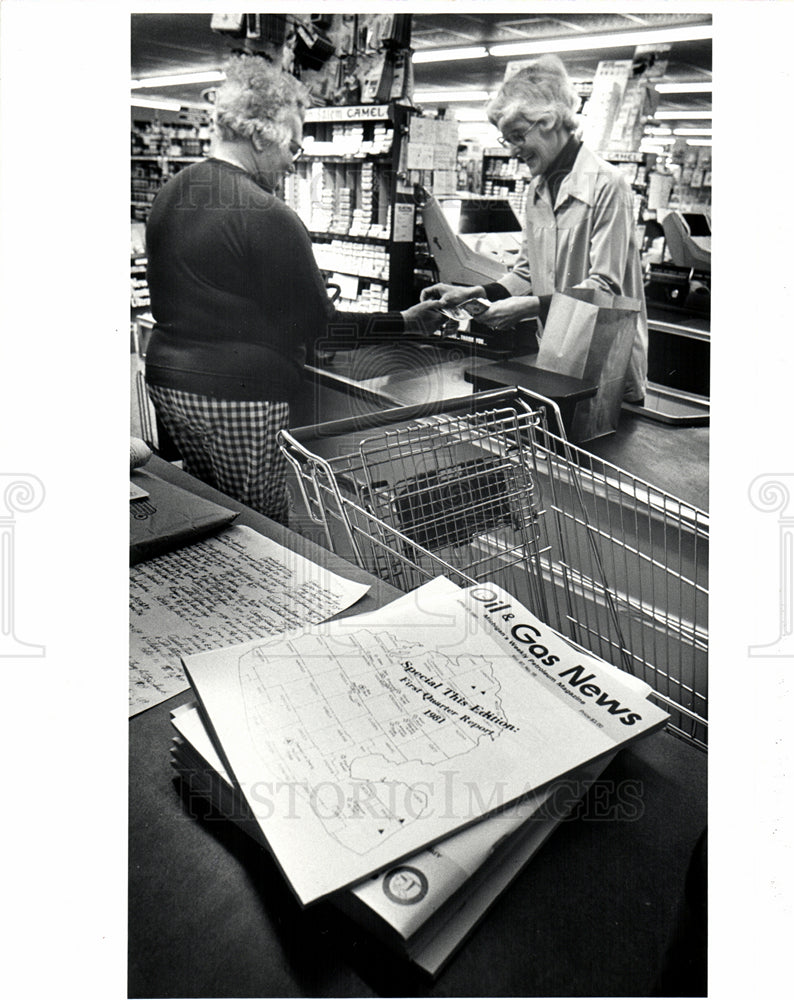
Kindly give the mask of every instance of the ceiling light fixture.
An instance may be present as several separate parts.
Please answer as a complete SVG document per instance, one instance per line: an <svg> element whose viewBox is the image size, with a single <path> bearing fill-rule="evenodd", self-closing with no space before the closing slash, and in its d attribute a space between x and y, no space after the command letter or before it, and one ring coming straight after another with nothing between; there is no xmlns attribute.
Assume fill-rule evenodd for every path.
<svg viewBox="0 0 794 1000"><path fill-rule="evenodd" d="M622 47L632 47L652 43L660 44L681 41L707 40L712 38L712 24L704 24L612 33L600 35L589 35L544 39L495 45L489 47L490 55L498 57L528 55L552 52L577 51Z"/></svg>
<svg viewBox="0 0 794 1000"><path fill-rule="evenodd" d="M655 83L655 89L659 94L678 93L710 93L713 89L712 82L707 82L699 83L695 82L683 83L666 82Z"/></svg>
<svg viewBox="0 0 794 1000"><path fill-rule="evenodd" d="M489 56L488 50L483 46L458 47L457 48L418 50L412 54L412 64L430 63L447 61L477 59Z"/></svg>
<svg viewBox="0 0 794 1000"><path fill-rule="evenodd" d="M652 117L657 120L711 120L713 116L711 111L695 111L673 110L655 111Z"/></svg>
<svg viewBox="0 0 794 1000"><path fill-rule="evenodd" d="M131 80L131 90L205 83L219 82L225 79L225 74L220 71L206 71L136 79Z"/></svg>
<svg viewBox="0 0 794 1000"><path fill-rule="evenodd" d="M712 136L714 130L710 128L704 128L700 129L696 128L679 128L673 130L673 134L677 136Z"/></svg>
<svg viewBox="0 0 794 1000"><path fill-rule="evenodd" d="M646 130L647 133L652 136L666 136L673 135L674 131L668 127L647 127Z"/></svg>
<svg viewBox="0 0 794 1000"><path fill-rule="evenodd" d="M415 92L414 97L415 101L420 104L432 103L435 104L441 104L451 102L486 102L490 96L488 92L484 91L469 91L461 90L457 91L451 90L449 91L437 91Z"/></svg>
<svg viewBox="0 0 794 1000"><path fill-rule="evenodd" d="M470 122L479 123L486 125L490 128L496 128L487 119L482 107L456 107L453 111L455 120L462 122Z"/></svg>
<svg viewBox="0 0 794 1000"><path fill-rule="evenodd" d="M687 139L687 145L692 146L712 146L713 143L711 139L693 139Z"/></svg>
<svg viewBox="0 0 794 1000"><path fill-rule="evenodd" d="M176 101L160 100L153 100L142 98L131 97L131 106L145 108L173 111L179 111L183 106L180 102Z"/></svg>

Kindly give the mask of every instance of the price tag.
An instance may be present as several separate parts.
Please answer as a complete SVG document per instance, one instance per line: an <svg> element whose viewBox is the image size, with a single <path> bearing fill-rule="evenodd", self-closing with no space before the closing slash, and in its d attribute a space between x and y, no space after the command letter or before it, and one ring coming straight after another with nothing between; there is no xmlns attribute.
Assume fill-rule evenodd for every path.
<svg viewBox="0 0 794 1000"><path fill-rule="evenodd" d="M397 203L394 205L393 242L413 242L414 228L415 206L410 203Z"/></svg>

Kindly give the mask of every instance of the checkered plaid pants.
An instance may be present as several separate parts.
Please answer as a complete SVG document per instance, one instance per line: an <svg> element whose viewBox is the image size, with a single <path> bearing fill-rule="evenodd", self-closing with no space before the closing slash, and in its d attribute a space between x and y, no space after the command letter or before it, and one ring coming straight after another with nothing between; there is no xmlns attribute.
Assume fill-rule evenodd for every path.
<svg viewBox="0 0 794 1000"><path fill-rule="evenodd" d="M283 402L225 400L163 387L147 383L148 393L162 424L181 454L185 471L274 520L286 525L288 518L288 495L285 482L287 463L277 445L276 432L289 424L289 403Z"/></svg>

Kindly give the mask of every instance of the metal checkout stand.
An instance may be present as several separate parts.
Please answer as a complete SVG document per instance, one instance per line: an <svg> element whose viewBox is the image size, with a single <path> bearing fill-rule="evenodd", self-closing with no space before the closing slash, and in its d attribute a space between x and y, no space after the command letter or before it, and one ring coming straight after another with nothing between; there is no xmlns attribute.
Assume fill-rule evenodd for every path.
<svg viewBox="0 0 794 1000"><path fill-rule="evenodd" d="M669 262L650 265L646 287L649 333L649 390L644 407L624 407L640 418L677 426L708 426L709 396L711 228L705 214L669 212L662 224L650 223L665 240L662 256L669 255ZM506 199L494 197L433 196L425 192L422 213L427 241L440 281L456 284L477 284L498 280L511 265L520 245L520 225ZM527 351L532 332L519 329L513 342L494 337L487 328L473 321L463 339L480 354L514 362ZM592 386L564 384L550 387L546 373L513 369L513 377L525 377L524 387L539 392L551 389L553 398L564 409L592 392ZM510 372L495 372L496 382L478 380L479 389L509 384Z"/></svg>

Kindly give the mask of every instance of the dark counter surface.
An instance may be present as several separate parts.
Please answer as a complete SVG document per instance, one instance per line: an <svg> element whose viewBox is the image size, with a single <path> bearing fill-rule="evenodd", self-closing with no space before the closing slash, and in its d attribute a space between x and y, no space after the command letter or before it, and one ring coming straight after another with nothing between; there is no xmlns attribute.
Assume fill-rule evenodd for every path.
<svg viewBox="0 0 794 1000"><path fill-rule="evenodd" d="M338 353L311 371L316 381L309 392L316 408L299 415L294 424L307 424L399 405L423 405L446 399L458 399L472 396L473 388L465 375L467 369L483 362L465 348L409 342ZM709 504L709 428L676 426L654 422L624 410L617 431L613 434L586 442L583 448L672 495L705 511Z"/></svg>
<svg viewBox="0 0 794 1000"><path fill-rule="evenodd" d="M710 340L710 314L694 314L681 310L673 309L648 301L647 306L649 328L705 340Z"/></svg>
<svg viewBox="0 0 794 1000"><path fill-rule="evenodd" d="M572 819L565 821L503 896L434 984L391 956L327 903L302 911L269 857L233 825L184 792L169 764L170 709L190 699L186 692L131 718L129 726L129 996L134 997L573 996L648 996L655 990L683 911L685 871L706 821L706 755L664 732L618 754ZM239 505L157 458L146 468L203 496L242 510L240 521L349 577L372 582L372 591L348 613L372 609L396 596L396 591L317 546ZM688 944L702 944L696 933Z"/></svg>

